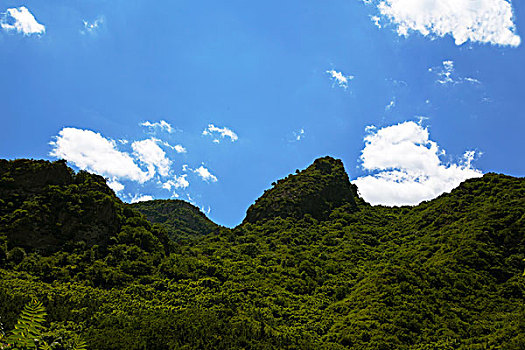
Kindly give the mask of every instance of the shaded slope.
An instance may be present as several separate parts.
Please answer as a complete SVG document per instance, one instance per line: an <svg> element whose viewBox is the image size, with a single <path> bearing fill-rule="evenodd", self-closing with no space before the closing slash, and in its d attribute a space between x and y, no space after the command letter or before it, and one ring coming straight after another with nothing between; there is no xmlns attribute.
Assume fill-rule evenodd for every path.
<svg viewBox="0 0 525 350"><path fill-rule="evenodd" d="M135 277L150 273L152 261L169 252L172 245L165 230L147 221L145 217L117 198L103 177L83 171L76 173L62 161L55 162L21 159L12 161L0 160L0 265L11 267L22 264L23 269L46 281L58 280L65 281L84 281L93 285L114 286L128 282Z"/></svg>
<svg viewBox="0 0 525 350"><path fill-rule="evenodd" d="M181 237L205 235L217 230L219 226L206 217L206 215L197 207L183 200L155 200L151 201L146 201L132 204L132 207L145 215L150 222L164 225L169 233L172 239L176 239Z"/></svg>
<svg viewBox="0 0 525 350"><path fill-rule="evenodd" d="M0 160L0 235L6 235L10 246L16 246L43 251L56 251L69 241L82 241L88 245L99 244L107 244L110 237L116 234L121 227L124 216L124 205L106 185L105 179L100 176L83 172L76 174L62 161L56 162L25 160L12 161Z"/></svg>

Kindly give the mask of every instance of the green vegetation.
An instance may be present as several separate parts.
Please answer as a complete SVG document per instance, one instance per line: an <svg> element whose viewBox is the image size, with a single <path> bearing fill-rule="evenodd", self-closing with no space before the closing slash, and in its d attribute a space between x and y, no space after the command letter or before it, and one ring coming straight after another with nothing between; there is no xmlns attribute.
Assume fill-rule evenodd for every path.
<svg viewBox="0 0 525 350"><path fill-rule="evenodd" d="M145 215L150 222L162 224L167 231L170 238L176 240L202 235L206 235L218 230L219 226L206 217L200 210L200 209L189 203L181 200L152 200L133 204L132 207Z"/></svg>
<svg viewBox="0 0 525 350"><path fill-rule="evenodd" d="M46 308L45 339L85 339L88 349L503 349L525 349L525 262L525 180L491 173L465 182L448 194L415 207L390 208L365 204L351 185L340 161L325 157L303 171L279 181L250 208L243 223L234 229L219 227L204 217L194 206L178 201L154 201L132 206L122 203L98 176L82 172L75 174L62 162L28 161L0 161L0 317L5 329L14 329L24 306L33 299L40 300Z"/></svg>
<svg viewBox="0 0 525 350"><path fill-rule="evenodd" d="M273 188L265 192L248 210L244 223L252 223L277 217L285 218L290 217L298 219L307 214L319 220L327 220L334 209L343 207L347 211L355 210L358 202L363 202L357 196L357 187L351 184L341 161L328 157L315 160L313 164L303 171L296 171L296 175L291 175L272 184Z"/></svg>
<svg viewBox="0 0 525 350"><path fill-rule="evenodd" d="M44 328L43 324L47 314L42 303L36 300L33 300L25 305L19 318L14 328L11 332L11 335L6 337L2 329L0 329L0 349L11 349L15 350L30 349L36 349L47 350L60 348L64 349L79 350L86 350L86 343L77 336L67 341L61 343L58 341L54 341L50 344L44 340Z"/></svg>

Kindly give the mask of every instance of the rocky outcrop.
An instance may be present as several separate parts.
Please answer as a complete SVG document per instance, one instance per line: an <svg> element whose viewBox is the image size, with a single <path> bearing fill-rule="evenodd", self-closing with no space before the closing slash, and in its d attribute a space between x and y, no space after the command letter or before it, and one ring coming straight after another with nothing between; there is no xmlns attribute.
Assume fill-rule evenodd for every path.
<svg viewBox="0 0 525 350"><path fill-rule="evenodd" d="M343 165L342 161L331 157L324 157L316 160L306 169L289 176L274 183L274 187L264 193L248 210L243 223L252 223L278 217L285 218L289 217L300 218L307 214L319 220L326 220L333 209L346 205L348 210L357 210L357 204L360 200L357 193L357 187L351 184Z"/></svg>
<svg viewBox="0 0 525 350"><path fill-rule="evenodd" d="M0 236L6 237L9 246L16 246L48 253L61 249L67 249L66 245L82 242L88 246L96 244L103 245L107 243L110 237L118 232L124 206L107 185L103 177L82 171L77 174L62 161L55 162L21 159L12 161L0 160Z"/></svg>

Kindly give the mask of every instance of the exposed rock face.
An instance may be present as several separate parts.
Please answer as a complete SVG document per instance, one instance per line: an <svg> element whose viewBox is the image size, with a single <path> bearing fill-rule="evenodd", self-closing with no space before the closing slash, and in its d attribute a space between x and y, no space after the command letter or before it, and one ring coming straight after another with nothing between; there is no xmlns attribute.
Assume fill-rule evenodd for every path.
<svg viewBox="0 0 525 350"><path fill-rule="evenodd" d="M326 220L333 209L346 205L349 210L356 210L359 199L356 186L351 184L342 162L331 157L324 157L316 160L306 169L295 174L278 181L272 189L266 191L248 210L243 223L252 223L262 220L278 217L285 218L289 217L300 218L307 214L319 220Z"/></svg>
<svg viewBox="0 0 525 350"><path fill-rule="evenodd" d="M73 244L81 241L88 245L104 245L120 228L120 219L123 209L122 204L107 185L103 177L83 172L76 174L62 161L55 162L20 159L13 161L0 160L0 236L6 235L10 246L19 246L30 250L37 249L43 253L47 253L63 249L65 244Z"/></svg>

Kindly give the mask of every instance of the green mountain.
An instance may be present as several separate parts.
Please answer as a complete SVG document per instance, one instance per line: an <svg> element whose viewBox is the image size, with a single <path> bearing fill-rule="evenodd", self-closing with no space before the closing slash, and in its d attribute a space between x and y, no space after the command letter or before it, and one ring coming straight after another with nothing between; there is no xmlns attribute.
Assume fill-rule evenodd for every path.
<svg viewBox="0 0 525 350"><path fill-rule="evenodd" d="M150 222L162 224L167 231L172 239L176 240L180 238L209 234L219 229L219 226L206 217L206 215L197 207L183 200L153 200L132 204L132 207L145 215Z"/></svg>
<svg viewBox="0 0 525 350"><path fill-rule="evenodd" d="M308 214L319 221L328 219L333 210L343 207L350 212L357 209L357 204L360 200L357 194L357 187L351 184L342 162L330 157L325 157L315 160L313 164L303 171L297 171L295 175L291 175L274 183L272 188L264 193L253 205L249 207L243 223L253 223L278 217L285 218L291 217L299 219Z"/></svg>
<svg viewBox="0 0 525 350"><path fill-rule="evenodd" d="M92 349L521 349L525 348L525 264L525 179L493 174L466 181L450 193L414 207L370 206L359 197L340 161L327 157L316 160L310 167L276 182L248 211L243 223L233 229L221 227L208 220L196 207L181 201L153 201L130 205L120 202L101 177L84 172L75 173L63 163L25 160L0 161L0 320L6 332L13 329L19 314L31 298L41 300L47 311L45 338L63 339L62 346L79 334Z"/></svg>
<svg viewBox="0 0 525 350"><path fill-rule="evenodd" d="M45 161L17 160L12 161L0 160L0 235L6 235L9 248L17 246L22 248L50 252L62 249L65 244L82 240L86 245L106 244L111 236L117 233L120 228L123 209L111 190L107 187L105 179L99 176L82 172L76 174L62 161L52 163Z"/></svg>

